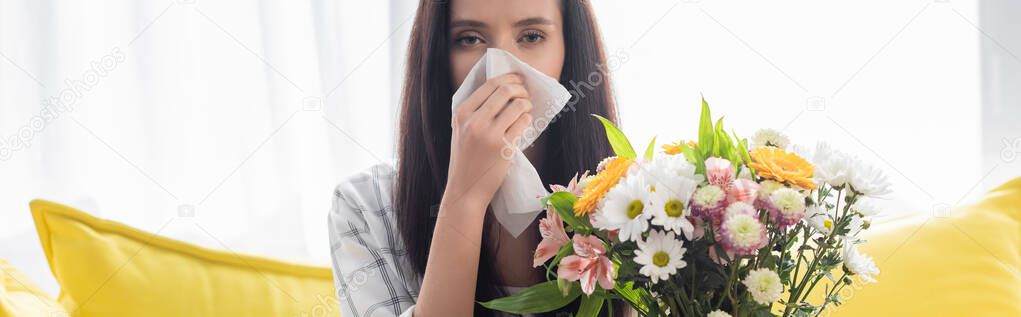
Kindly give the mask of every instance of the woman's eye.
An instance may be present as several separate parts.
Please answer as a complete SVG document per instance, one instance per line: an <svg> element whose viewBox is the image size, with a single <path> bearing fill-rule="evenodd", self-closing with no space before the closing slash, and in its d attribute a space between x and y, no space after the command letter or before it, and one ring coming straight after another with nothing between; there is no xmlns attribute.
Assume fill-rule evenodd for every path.
<svg viewBox="0 0 1021 317"><path fill-rule="evenodd" d="M463 36L456 39L456 44L463 46L474 46L479 44L483 41L480 37L474 36Z"/></svg>
<svg viewBox="0 0 1021 317"><path fill-rule="evenodd" d="M521 41L527 43L537 43L543 40L544 39L544 35L540 33L536 32L532 32L530 33L526 33L526 34L522 36Z"/></svg>

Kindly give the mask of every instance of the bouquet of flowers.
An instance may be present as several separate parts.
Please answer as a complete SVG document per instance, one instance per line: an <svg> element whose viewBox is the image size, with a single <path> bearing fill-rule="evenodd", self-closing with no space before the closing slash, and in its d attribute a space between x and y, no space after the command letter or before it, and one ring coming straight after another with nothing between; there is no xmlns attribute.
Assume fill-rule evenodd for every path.
<svg viewBox="0 0 1021 317"><path fill-rule="evenodd" d="M642 316L815 316L841 302L841 290L850 284L874 282L879 270L872 258L858 251L859 234L868 228L876 209L870 200L888 193L890 185L880 170L823 143L811 149L789 146L789 138L774 130L760 130L750 142L724 130L722 118L713 123L708 103L703 99L697 141L667 144L655 155L655 137L640 158L625 135L606 119L596 116L603 124L615 155L602 161L593 175L583 174L565 186L551 185L552 194L542 198L548 207L546 218L539 220L542 240L534 254L534 266L545 266L548 279L517 294L481 303L491 309L520 314L553 311L581 298L577 316L594 316L614 303L626 303Z"/></svg>

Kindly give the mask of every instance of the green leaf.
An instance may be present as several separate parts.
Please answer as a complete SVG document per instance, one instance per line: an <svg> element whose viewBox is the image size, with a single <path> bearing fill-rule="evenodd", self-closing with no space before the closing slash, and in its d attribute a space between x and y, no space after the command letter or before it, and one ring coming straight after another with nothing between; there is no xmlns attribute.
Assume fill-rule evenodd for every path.
<svg viewBox="0 0 1021 317"><path fill-rule="evenodd" d="M549 201L555 210L567 224L576 230L587 230L590 226L587 217L580 217L575 215L573 207L578 198L573 193L567 192L557 192L550 195Z"/></svg>
<svg viewBox="0 0 1021 317"><path fill-rule="evenodd" d="M706 157L700 152L696 149L691 148L685 144L681 143L680 147L687 160L696 166L696 174L705 174L705 166L704 162Z"/></svg>
<svg viewBox="0 0 1021 317"><path fill-rule="evenodd" d="M628 282L624 284L618 283L617 282L614 288L614 291L634 306L638 306L640 311L644 312L648 310L645 306L644 302L641 298L640 290L634 289L633 286L634 282Z"/></svg>
<svg viewBox="0 0 1021 317"><path fill-rule="evenodd" d="M567 243L562 246L558 252L552 260L551 265L547 266L547 270L546 274L551 276L553 265L559 265L559 261L564 257L573 254L574 250L573 249L573 243Z"/></svg>
<svg viewBox="0 0 1021 317"><path fill-rule="evenodd" d="M644 158L647 160L651 160L653 159L655 146L656 137L654 136L652 140L650 142L645 151Z"/></svg>
<svg viewBox="0 0 1021 317"><path fill-rule="evenodd" d="M606 135L608 140L616 155L630 159L635 159L637 155L632 146L622 131L621 131L610 121L598 115L593 114L593 116L599 119L602 123L606 131Z"/></svg>
<svg viewBox="0 0 1021 317"><path fill-rule="evenodd" d="M553 280L537 284L526 289L514 295L478 303L484 307L495 310L517 314L531 314L547 312L563 307L570 303L581 295L581 290L577 283L573 283L567 294L563 294L557 285L557 281Z"/></svg>
<svg viewBox="0 0 1021 317"><path fill-rule="evenodd" d="M720 117L716 122L714 130L713 147L713 156L724 158L728 158L723 154L726 153L727 147L729 140L726 135L723 134L723 117Z"/></svg>
<svg viewBox="0 0 1021 317"><path fill-rule="evenodd" d="M702 101L702 107L700 119L699 130L698 147L704 156L709 156L713 148L714 134L712 121L709 106L703 96Z"/></svg>
<svg viewBox="0 0 1021 317"><path fill-rule="evenodd" d="M581 301L576 317L593 317L598 316L599 312L600 312L605 300L602 296L590 295L592 296L584 296Z"/></svg>

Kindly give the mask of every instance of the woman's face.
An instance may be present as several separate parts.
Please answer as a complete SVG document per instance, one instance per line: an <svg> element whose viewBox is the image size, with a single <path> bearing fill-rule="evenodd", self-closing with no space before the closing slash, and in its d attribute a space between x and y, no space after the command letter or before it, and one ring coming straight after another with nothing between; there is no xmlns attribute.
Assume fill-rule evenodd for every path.
<svg viewBox="0 0 1021 317"><path fill-rule="evenodd" d="M449 26L450 50L450 61L453 78L454 87L459 87L471 69L488 48L497 48L507 51L538 70L553 78L559 78L563 65L565 53L560 0L451 0L451 22Z"/></svg>

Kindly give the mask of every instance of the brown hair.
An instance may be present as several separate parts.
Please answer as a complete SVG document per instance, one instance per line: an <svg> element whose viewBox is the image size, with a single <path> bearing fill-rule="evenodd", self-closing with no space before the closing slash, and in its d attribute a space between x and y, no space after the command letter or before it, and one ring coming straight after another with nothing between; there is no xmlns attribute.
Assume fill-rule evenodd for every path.
<svg viewBox="0 0 1021 317"><path fill-rule="evenodd" d="M424 274L438 207L446 184L451 138L450 106L453 91L449 61L450 40L448 29L450 14L449 0L420 0L409 42L399 126L397 175L393 205L410 263L419 276ZM564 184L577 172L594 169L599 160L613 153L600 124L589 114L596 114L616 121L616 112L606 67L607 61L600 35L589 2L582 0L563 0L562 5L565 58L559 81L572 92L572 98L545 131L544 151L546 159L538 169L545 184ZM488 258L493 256L483 247L479 268L476 299L482 301L502 296L497 278ZM619 302L614 305L615 316L621 316L627 305ZM491 311L476 305L475 316L493 315ZM492 244L489 227L483 233L483 246Z"/></svg>

